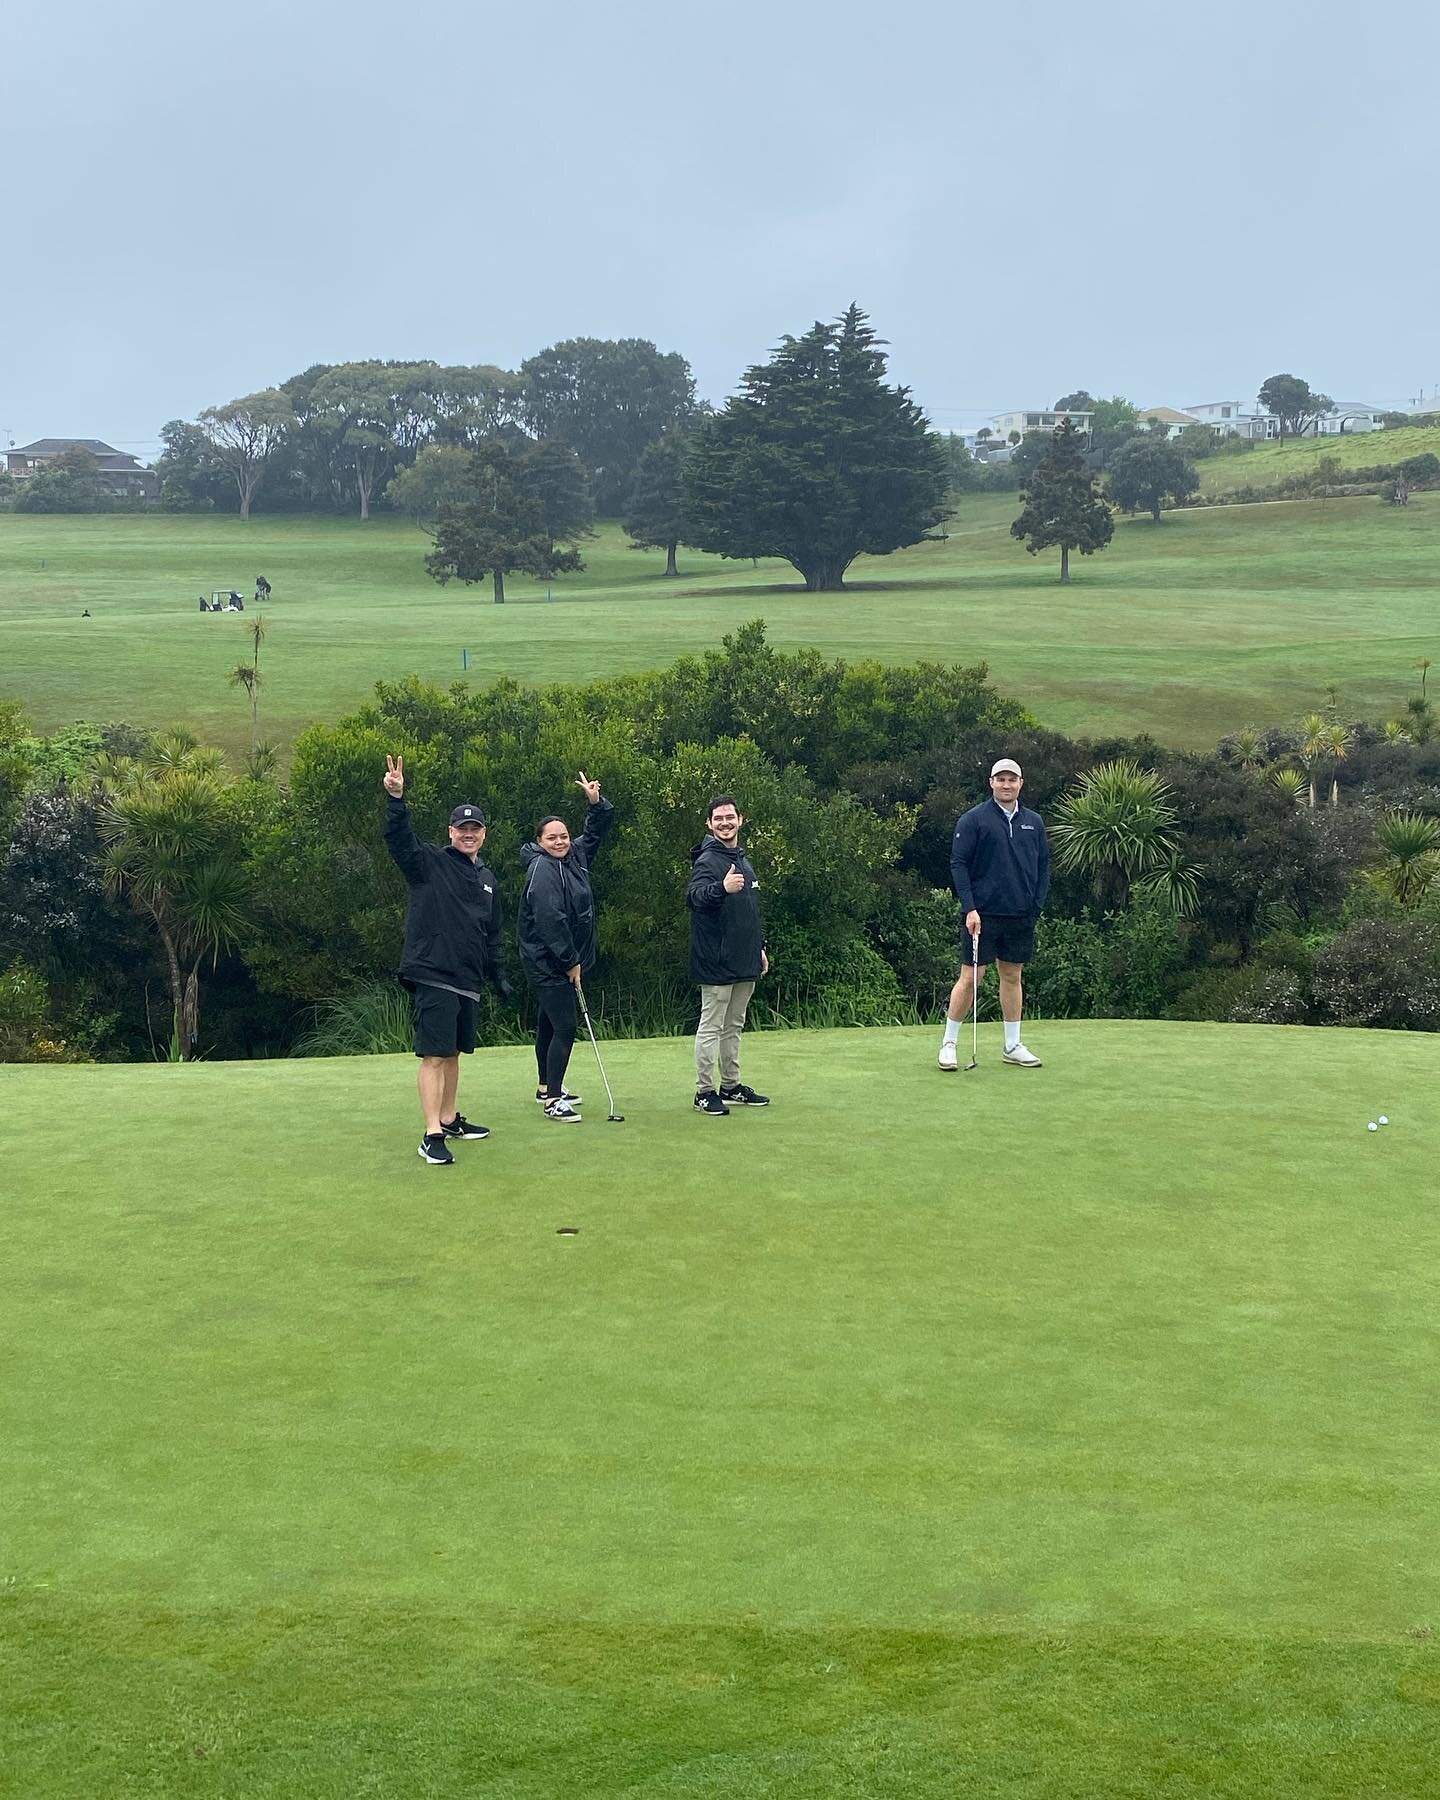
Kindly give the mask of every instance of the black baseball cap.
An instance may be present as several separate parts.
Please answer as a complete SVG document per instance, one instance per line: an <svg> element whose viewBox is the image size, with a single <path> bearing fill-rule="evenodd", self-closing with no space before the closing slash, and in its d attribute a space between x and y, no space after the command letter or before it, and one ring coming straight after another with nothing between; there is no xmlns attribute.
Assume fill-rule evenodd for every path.
<svg viewBox="0 0 1440 1800"><path fill-rule="evenodd" d="M452 827L467 823L471 823L483 827L486 823L483 811L475 805L463 804L452 810L449 822Z"/></svg>

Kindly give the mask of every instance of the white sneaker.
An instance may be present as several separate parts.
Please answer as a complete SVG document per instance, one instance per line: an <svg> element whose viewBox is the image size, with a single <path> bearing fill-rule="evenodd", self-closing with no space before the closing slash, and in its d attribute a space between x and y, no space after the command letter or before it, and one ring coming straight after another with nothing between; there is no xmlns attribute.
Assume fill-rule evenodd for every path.
<svg viewBox="0 0 1440 1800"><path fill-rule="evenodd" d="M942 1043L937 1058L938 1066L942 1071L953 1072L957 1069L957 1045L952 1042Z"/></svg>
<svg viewBox="0 0 1440 1800"><path fill-rule="evenodd" d="M1003 1061L1016 1066L1029 1067L1038 1067L1042 1066L1041 1060L1027 1049L1023 1044L1019 1044L1012 1050L1005 1051L1003 1055Z"/></svg>

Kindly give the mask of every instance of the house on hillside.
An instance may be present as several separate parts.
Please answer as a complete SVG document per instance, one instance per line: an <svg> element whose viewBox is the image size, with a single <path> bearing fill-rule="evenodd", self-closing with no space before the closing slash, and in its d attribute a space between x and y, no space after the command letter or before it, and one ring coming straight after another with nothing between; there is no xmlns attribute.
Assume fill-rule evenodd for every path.
<svg viewBox="0 0 1440 1800"><path fill-rule="evenodd" d="M1023 437L1034 432L1053 432L1067 418L1077 431L1088 432L1094 419L1091 411L1057 411L1052 409L1014 411L994 416L990 421L993 431L1003 442L1013 430Z"/></svg>
<svg viewBox="0 0 1440 1800"><path fill-rule="evenodd" d="M1239 400L1222 402L1202 403L1187 406L1184 411L1199 422L1209 425L1217 437L1236 436L1253 440L1263 440L1269 433L1266 428L1274 422Z"/></svg>
<svg viewBox="0 0 1440 1800"><path fill-rule="evenodd" d="M1161 406L1140 410L1137 417L1142 424L1164 426L1166 438L1175 439L1186 428L1203 422L1197 415L1167 407Z"/></svg>
<svg viewBox="0 0 1440 1800"><path fill-rule="evenodd" d="M1319 420L1318 435L1327 436L1369 432L1383 429L1382 415L1386 409L1367 403L1347 401L1335 402L1330 411Z"/></svg>
<svg viewBox="0 0 1440 1800"><path fill-rule="evenodd" d="M143 467L134 456L118 451L101 440L45 438L6 451L7 472L18 479L26 479L46 469L67 452L77 449L88 451L97 461L99 477L113 493L153 498L158 494L159 479L154 470Z"/></svg>

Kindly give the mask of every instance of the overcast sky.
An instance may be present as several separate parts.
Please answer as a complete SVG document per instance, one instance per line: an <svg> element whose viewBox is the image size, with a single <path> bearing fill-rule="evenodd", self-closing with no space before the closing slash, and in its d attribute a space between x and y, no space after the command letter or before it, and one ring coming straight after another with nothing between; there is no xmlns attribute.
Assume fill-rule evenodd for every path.
<svg viewBox="0 0 1440 1800"><path fill-rule="evenodd" d="M374 356L511 365L567 335L642 336L689 358L704 396L720 400L777 339L858 300L891 345L892 365L941 428L964 429L1005 408L1048 404L1075 385L1149 405L1250 397L1266 374L1292 370L1339 399L1397 404L1440 387L1435 176L1440 144L1440 7L1422 0L1340 8L1323 0L1220 0L1179 8L1138 0L833 4L738 0L703 9L672 0L493 5L483 0L113 4L15 1L0 28L0 124L6 149L0 437L96 436L150 456L163 421L280 381L314 362Z"/></svg>

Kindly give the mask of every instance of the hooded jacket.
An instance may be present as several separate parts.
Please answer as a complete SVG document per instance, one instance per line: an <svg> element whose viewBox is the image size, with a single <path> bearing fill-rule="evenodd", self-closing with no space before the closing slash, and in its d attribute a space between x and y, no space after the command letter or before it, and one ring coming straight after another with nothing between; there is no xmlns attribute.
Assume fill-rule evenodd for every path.
<svg viewBox="0 0 1440 1800"><path fill-rule="evenodd" d="M519 855L527 874L517 917L520 954L527 978L536 985L568 980L568 969L578 964L583 973L593 966L596 954L595 904L589 876L589 863L613 822L614 806L603 797L588 809L583 833L561 859L551 856L532 841L522 846Z"/></svg>
<svg viewBox="0 0 1440 1800"><path fill-rule="evenodd" d="M1037 917L1049 892L1051 861L1047 837L1039 814L1018 805L1012 818L991 798L970 809L958 819L952 841L951 869L953 885L964 914L971 910L1006 917Z"/></svg>
<svg viewBox="0 0 1440 1800"><path fill-rule="evenodd" d="M398 977L405 986L440 985L478 995L487 977L504 990L508 989L501 938L502 910L498 882L490 869L449 845L439 846L422 842L415 834L406 800L388 796L383 841L408 884L404 949Z"/></svg>
<svg viewBox="0 0 1440 1800"><path fill-rule="evenodd" d="M740 845L729 849L711 834L691 851L692 869L687 885L686 902L691 914L691 976L702 985L721 985L760 979L766 941L755 873ZM746 877L745 887L731 894L723 888L724 876L734 867Z"/></svg>

